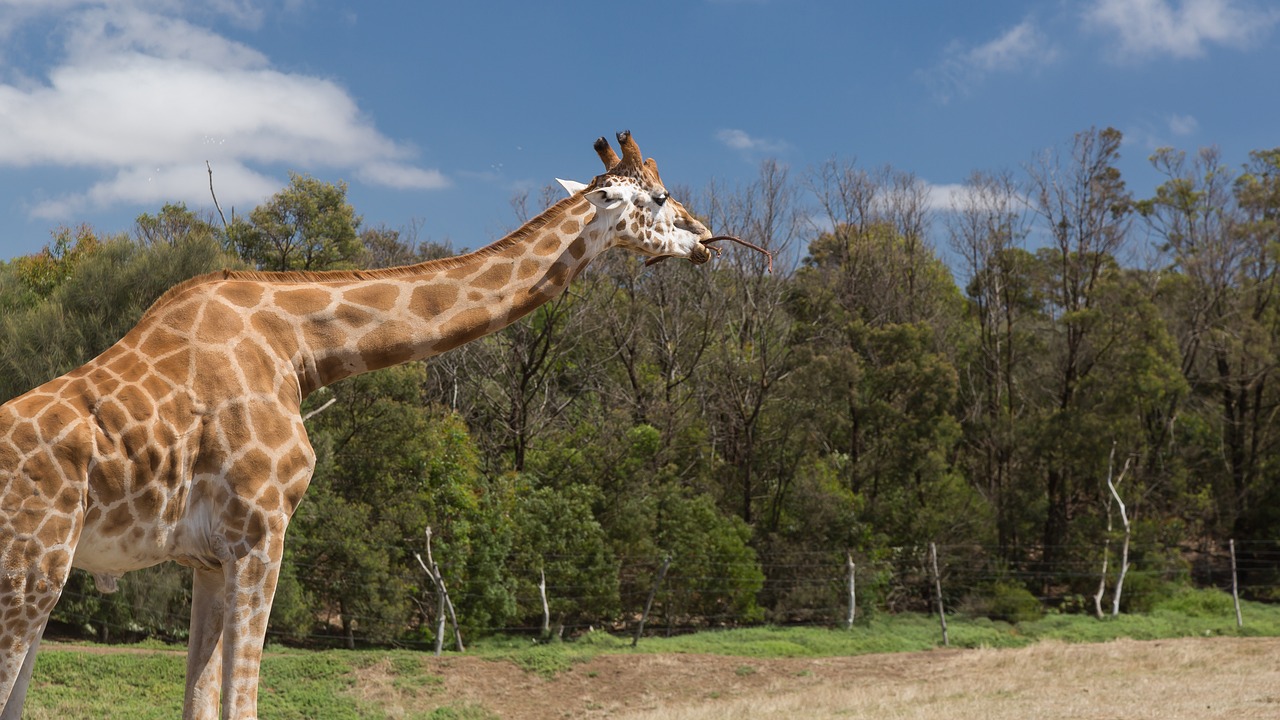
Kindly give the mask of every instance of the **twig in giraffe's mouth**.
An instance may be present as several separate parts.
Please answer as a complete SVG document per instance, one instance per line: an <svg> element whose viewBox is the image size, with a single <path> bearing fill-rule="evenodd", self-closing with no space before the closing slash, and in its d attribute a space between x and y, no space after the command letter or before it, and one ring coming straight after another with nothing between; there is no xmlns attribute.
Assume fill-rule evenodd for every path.
<svg viewBox="0 0 1280 720"><path fill-rule="evenodd" d="M728 240L757 251L765 255L768 261L768 272L772 274L772 254L768 251L761 247L743 240L735 236L727 235L717 235L699 242L707 249L713 251L718 255L722 252L722 248L709 244L717 241ZM645 265L649 266L673 256L665 255L650 258L646 260Z"/></svg>
<svg viewBox="0 0 1280 720"><path fill-rule="evenodd" d="M761 247L743 240L735 236L727 235L720 235L701 241L704 246L719 253L722 249L708 244L714 242L724 240L728 240L759 252L766 256L768 263L768 272L772 274L772 254L768 251Z"/></svg>

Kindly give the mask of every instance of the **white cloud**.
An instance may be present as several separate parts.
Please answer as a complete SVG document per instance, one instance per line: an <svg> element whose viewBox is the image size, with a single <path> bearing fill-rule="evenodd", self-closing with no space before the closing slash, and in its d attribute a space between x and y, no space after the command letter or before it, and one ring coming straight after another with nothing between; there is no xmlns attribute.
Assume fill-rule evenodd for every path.
<svg viewBox="0 0 1280 720"><path fill-rule="evenodd" d="M716 132L716 139L731 149L752 153L770 154L784 152L788 146L785 142L754 137L740 129L722 129Z"/></svg>
<svg viewBox="0 0 1280 720"><path fill-rule="evenodd" d="M327 79L276 70L263 53L177 16L185 4L161 0L133 2L82 2L56 0L38 11L59 13L63 55L20 82L0 83L0 167L59 167L94 171L104 178L90 187L31 206L37 216L61 219L80 208L179 200L204 203L209 197L204 162L210 159L219 175L219 197L249 205L279 189L282 183L268 177L268 167L307 170L322 168L352 172L361 182L403 189L435 189L448 184L441 172L413 166L413 150L382 135L345 89ZM222 0L198 12L217 12L239 24L262 22L252 5L242 0ZM29 0L0 0L0 10L17 9L19 17L34 18L38 10Z"/></svg>
<svg viewBox="0 0 1280 720"><path fill-rule="evenodd" d="M84 210L105 208L121 204L157 206L165 202L180 200L196 204L211 203L208 169L202 161L158 166L138 166L118 169L112 177L94 184L86 190L39 202L30 207L30 214L37 218L57 220L73 217ZM232 207L247 210L281 188L282 182L252 170L239 163L213 163L213 181L219 204L229 212Z"/></svg>
<svg viewBox="0 0 1280 720"><path fill-rule="evenodd" d="M1250 47L1270 32L1280 18L1280 11L1234 0L1095 0L1085 12L1086 24L1118 38L1119 44L1115 51L1117 57L1142 57L1164 55L1180 58L1198 57L1204 54L1206 45L1213 44L1240 49Z"/></svg>
<svg viewBox="0 0 1280 720"><path fill-rule="evenodd" d="M971 188L967 185L961 184L928 184L927 195L929 207L935 211L948 212L961 205L965 196L971 192Z"/></svg>
<svg viewBox="0 0 1280 720"><path fill-rule="evenodd" d="M1194 116L1188 115L1173 114L1168 119L1169 130L1174 136L1183 137L1194 134L1198 129L1198 121Z"/></svg>
<svg viewBox="0 0 1280 720"><path fill-rule="evenodd" d="M429 190L447 187L450 183L444 175L435 170L427 170L392 162L378 162L364 165L357 170L357 177L363 181L392 188Z"/></svg>
<svg viewBox="0 0 1280 720"><path fill-rule="evenodd" d="M944 59L935 67L923 73L926 80L934 87L936 96L945 103L957 95L966 95L993 73L1015 73L1046 66L1058 58L1058 49L1031 19L1027 19L986 43L972 47L954 43L946 50Z"/></svg>

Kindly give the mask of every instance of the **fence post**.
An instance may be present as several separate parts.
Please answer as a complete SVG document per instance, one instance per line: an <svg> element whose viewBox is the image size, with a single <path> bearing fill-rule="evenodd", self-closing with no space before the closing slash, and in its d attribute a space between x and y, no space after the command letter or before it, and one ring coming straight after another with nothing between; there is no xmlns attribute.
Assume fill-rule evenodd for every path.
<svg viewBox="0 0 1280 720"><path fill-rule="evenodd" d="M1234 539L1230 539L1229 544L1231 567L1232 591L1233 601L1236 619L1236 624L1238 629L1243 627L1242 617L1238 592L1237 569L1236 556L1234 543Z"/></svg>
<svg viewBox="0 0 1280 720"><path fill-rule="evenodd" d="M668 569L670 562L670 556L664 557L664 559L658 575L648 597L632 643L632 647L636 647L641 636L654 599Z"/></svg>
<svg viewBox="0 0 1280 720"><path fill-rule="evenodd" d="M937 607L940 620L943 642L944 646L949 646L949 639L945 615L944 605L937 559L936 543L930 542L930 556L936 596Z"/></svg>
<svg viewBox="0 0 1280 720"><path fill-rule="evenodd" d="M852 559L851 552L847 552L847 560L846 564L847 572L848 600L848 609L845 624L845 629L851 629L854 623L856 615L856 592L855 577L856 565Z"/></svg>

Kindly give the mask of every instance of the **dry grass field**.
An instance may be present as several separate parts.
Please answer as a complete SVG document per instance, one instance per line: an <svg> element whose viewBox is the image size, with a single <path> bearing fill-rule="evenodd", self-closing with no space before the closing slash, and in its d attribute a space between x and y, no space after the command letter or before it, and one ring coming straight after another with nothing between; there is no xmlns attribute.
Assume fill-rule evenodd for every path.
<svg viewBox="0 0 1280 720"><path fill-rule="evenodd" d="M601 655L547 679L509 664L469 657L432 660L425 665L444 682L432 692L434 699L477 710L478 716L520 720L563 718L614 718L620 720L710 720L750 718L863 718L917 720L1061 718L1123 720L1280 718L1280 638L1186 638L1150 641L1121 640L1096 644L1071 644L1049 641L1018 649L947 650L835 658L761 659L698 655ZM355 691L384 708L389 717L411 717L420 712L416 700L380 680L378 666L363 669Z"/></svg>

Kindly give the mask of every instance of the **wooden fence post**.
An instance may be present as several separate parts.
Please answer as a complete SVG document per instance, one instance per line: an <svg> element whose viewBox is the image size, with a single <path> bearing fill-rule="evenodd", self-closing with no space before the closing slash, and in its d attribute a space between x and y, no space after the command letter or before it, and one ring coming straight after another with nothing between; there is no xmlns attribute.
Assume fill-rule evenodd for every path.
<svg viewBox="0 0 1280 720"><path fill-rule="evenodd" d="M1234 543L1234 539L1229 539L1229 545L1231 566L1232 586L1232 592L1237 628L1242 628L1243 626L1238 590L1237 571L1236 556Z"/></svg>
<svg viewBox="0 0 1280 720"><path fill-rule="evenodd" d="M944 646L949 646L949 638L945 615L944 605L937 559L936 543L930 542L930 554L932 570L935 587L937 606L941 627L943 642Z"/></svg>

